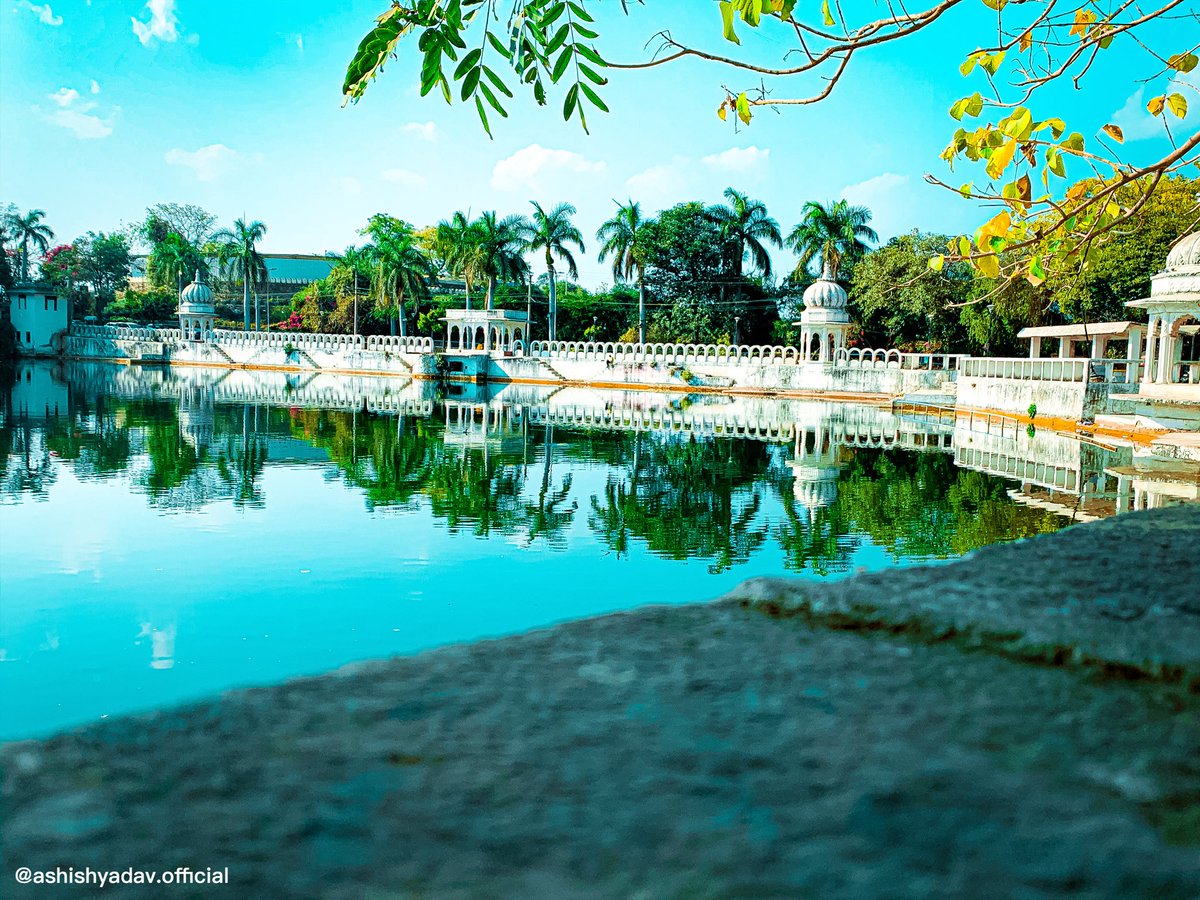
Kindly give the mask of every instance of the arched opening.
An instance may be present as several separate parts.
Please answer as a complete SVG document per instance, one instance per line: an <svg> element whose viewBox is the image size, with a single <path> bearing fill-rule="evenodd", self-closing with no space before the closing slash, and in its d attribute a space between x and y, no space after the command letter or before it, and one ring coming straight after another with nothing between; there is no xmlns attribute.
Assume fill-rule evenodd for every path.
<svg viewBox="0 0 1200 900"><path fill-rule="evenodd" d="M475 331L474 350L483 350L485 342L485 331L482 326L478 326Z"/></svg>
<svg viewBox="0 0 1200 900"><path fill-rule="evenodd" d="M460 349L460 328L456 325L451 328L449 338L449 344L452 349Z"/></svg>
<svg viewBox="0 0 1200 900"><path fill-rule="evenodd" d="M521 329L514 329L513 336L513 340L517 343L521 342L523 338Z"/></svg>
<svg viewBox="0 0 1200 900"><path fill-rule="evenodd" d="M1176 321L1170 332L1173 355L1173 359L1168 380L1172 382L1195 384L1200 382L1200 319L1192 315L1185 315Z"/></svg>

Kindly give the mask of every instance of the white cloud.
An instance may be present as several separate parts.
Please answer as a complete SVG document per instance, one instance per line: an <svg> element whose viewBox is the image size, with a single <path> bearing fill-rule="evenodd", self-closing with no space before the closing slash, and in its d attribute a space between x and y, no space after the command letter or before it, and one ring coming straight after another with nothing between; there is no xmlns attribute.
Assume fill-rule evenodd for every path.
<svg viewBox="0 0 1200 900"><path fill-rule="evenodd" d="M344 176L339 178L335 182L340 190L344 193L358 194L362 192L362 185L358 178L351 176Z"/></svg>
<svg viewBox="0 0 1200 900"><path fill-rule="evenodd" d="M59 109L50 114L50 119L54 124L72 131L79 139L97 139L109 136L113 130L111 122L106 122L97 116L78 109Z"/></svg>
<svg viewBox="0 0 1200 900"><path fill-rule="evenodd" d="M939 189L914 181L911 176L887 172L845 187L834 195L832 199L844 199L852 205L866 206L872 213L871 225L878 233L882 242L886 242L890 237L919 228L929 228L935 226L930 217L934 212L931 200Z"/></svg>
<svg viewBox="0 0 1200 900"><path fill-rule="evenodd" d="M71 105L80 98L79 92L72 88L61 87L56 93L49 95L49 99L61 107L66 107Z"/></svg>
<svg viewBox="0 0 1200 900"><path fill-rule="evenodd" d="M90 94L96 95L101 92L101 88L99 84L96 80L92 80L90 84Z"/></svg>
<svg viewBox="0 0 1200 900"><path fill-rule="evenodd" d="M381 174L384 180L410 187L423 187L427 185L427 181L424 176L410 170L399 168L386 170Z"/></svg>
<svg viewBox="0 0 1200 900"><path fill-rule="evenodd" d="M498 190L513 191L524 189L541 190L546 187L544 181L547 176L567 174L597 174L606 171L605 162L594 162L577 153L570 151L544 148L538 144L531 144L495 164L491 180L492 187Z"/></svg>
<svg viewBox="0 0 1200 900"><path fill-rule="evenodd" d="M1154 138L1165 138L1167 133L1163 116L1152 117L1147 110L1146 88L1142 86L1131 95L1120 109L1113 113L1109 121L1121 128L1126 142ZM1164 114L1166 123L1175 135L1194 131L1200 121L1200 69L1192 73L1176 75L1166 87L1165 94L1180 93L1188 100L1188 114L1181 121L1168 111ZM1158 96L1159 92L1155 91L1152 96Z"/></svg>
<svg viewBox="0 0 1200 900"><path fill-rule="evenodd" d="M684 172L689 163L685 158L677 157L671 163L652 166L630 177L625 184L633 197L641 202L651 204L657 203L676 202L686 195L688 188L688 180Z"/></svg>
<svg viewBox="0 0 1200 900"><path fill-rule="evenodd" d="M169 150L164 157L166 163L191 169L197 180L209 182L215 181L231 168L240 157L237 152L223 144L218 143L202 147L194 151L187 151L177 148Z"/></svg>
<svg viewBox="0 0 1200 900"><path fill-rule="evenodd" d="M402 131L415 137L420 140L433 142L438 136L438 130L435 122L430 121L423 123L409 123L402 126Z"/></svg>
<svg viewBox="0 0 1200 900"><path fill-rule="evenodd" d="M732 172L743 176L763 175L769 161L770 149L761 149L756 146L750 146L744 148L734 147L719 153L704 157L701 161L708 167L718 169L723 172Z"/></svg>
<svg viewBox="0 0 1200 900"><path fill-rule="evenodd" d="M304 42L303 35L297 34L295 37L295 44L297 48L300 52L304 52Z"/></svg>
<svg viewBox="0 0 1200 900"><path fill-rule="evenodd" d="M163 41L170 42L177 40L177 20L175 12L175 0L148 0L146 6L150 11L150 19L144 23L136 18L131 18L133 31L143 46L148 46L153 38L157 38Z"/></svg>
<svg viewBox="0 0 1200 900"><path fill-rule="evenodd" d="M57 27L63 25L63 17L54 15L50 4L39 5L32 3L31 0L22 0L18 4L19 8L26 9L34 13L40 22L53 27Z"/></svg>

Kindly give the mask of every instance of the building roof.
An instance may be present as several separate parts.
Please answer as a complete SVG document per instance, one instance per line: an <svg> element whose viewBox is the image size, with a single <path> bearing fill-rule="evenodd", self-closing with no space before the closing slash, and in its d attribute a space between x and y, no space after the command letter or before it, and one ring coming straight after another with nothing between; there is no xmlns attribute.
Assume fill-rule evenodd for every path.
<svg viewBox="0 0 1200 900"><path fill-rule="evenodd" d="M1143 328L1140 323L1125 321L1119 322L1081 323L1067 325L1027 327L1018 332L1017 338L1028 339L1038 337L1078 337L1082 338L1126 336L1131 327Z"/></svg>

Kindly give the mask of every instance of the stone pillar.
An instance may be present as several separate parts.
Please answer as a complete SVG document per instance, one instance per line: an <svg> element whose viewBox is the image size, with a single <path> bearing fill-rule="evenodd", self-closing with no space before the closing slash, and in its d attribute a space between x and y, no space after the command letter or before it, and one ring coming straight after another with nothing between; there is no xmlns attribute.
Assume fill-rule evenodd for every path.
<svg viewBox="0 0 1200 900"><path fill-rule="evenodd" d="M1172 382L1172 368L1174 353L1174 341L1170 333L1175 321L1162 318L1160 322L1160 335L1158 347L1157 372L1157 382L1161 384L1168 384Z"/></svg>
<svg viewBox="0 0 1200 900"><path fill-rule="evenodd" d="M1091 359L1103 359L1106 349L1107 339L1100 336L1096 336L1092 338L1091 347Z"/></svg>
<svg viewBox="0 0 1200 900"><path fill-rule="evenodd" d="M1041 348L1041 336L1035 336L1030 339L1030 358L1035 359L1040 358Z"/></svg>
<svg viewBox="0 0 1200 900"><path fill-rule="evenodd" d="M1062 359L1068 359L1072 357L1073 343L1072 339L1066 336L1060 337L1059 358Z"/></svg>
<svg viewBox="0 0 1200 900"><path fill-rule="evenodd" d="M1157 340L1160 321L1157 316L1151 316L1148 322L1145 364L1143 379L1143 384L1151 384L1155 382L1157 374L1156 370L1157 354Z"/></svg>
<svg viewBox="0 0 1200 900"><path fill-rule="evenodd" d="M1128 333L1126 358L1135 362L1140 360L1142 350L1141 346L1142 338L1142 331L1140 326L1131 326Z"/></svg>

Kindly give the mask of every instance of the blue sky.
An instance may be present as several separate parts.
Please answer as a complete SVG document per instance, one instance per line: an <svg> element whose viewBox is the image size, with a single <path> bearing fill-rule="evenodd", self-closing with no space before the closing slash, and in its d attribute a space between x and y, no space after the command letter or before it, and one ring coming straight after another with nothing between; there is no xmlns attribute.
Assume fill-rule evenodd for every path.
<svg viewBox="0 0 1200 900"><path fill-rule="evenodd" d="M417 95L415 54L393 63L356 106L341 108L340 88L346 63L385 0L267 3L185 0L0 0L0 201L41 208L61 239L134 221L154 202L199 203L226 222L244 213L269 225L265 248L277 252L325 252L362 239L355 234L371 213L384 211L423 226L462 209L528 212L530 200L575 202L586 236L611 212L614 199L637 198L650 211L690 198L715 201L729 184L765 200L786 231L795 223L804 200L843 197L871 206L883 237L915 228L953 232L975 228L981 212L955 196L922 183L924 173L947 174L937 155L955 128L946 111L955 100L979 87L956 70L991 15L980 3L969 3L921 35L858 57L831 98L818 105L758 115L750 127L737 131L714 115L732 73L698 62L614 75L605 97L614 112L590 116L591 136L561 120L559 103L542 110L519 94L508 120L494 121L495 141L486 138L472 109ZM1135 80L1151 73L1134 47L1113 46L1111 64L1090 74L1082 92L1056 87L1053 99L1072 103L1069 126L1089 136L1107 121L1124 126L1131 152L1147 154L1166 146L1143 111L1148 91ZM602 45L614 60L643 59L645 42L668 21L677 36L722 49L716 5L702 0L653 0L624 18L615 0L601 3ZM743 35L745 53L776 60L790 45L783 30ZM589 256L581 264L584 283L607 281L609 270Z"/></svg>

